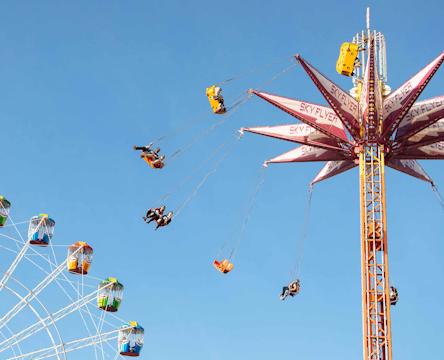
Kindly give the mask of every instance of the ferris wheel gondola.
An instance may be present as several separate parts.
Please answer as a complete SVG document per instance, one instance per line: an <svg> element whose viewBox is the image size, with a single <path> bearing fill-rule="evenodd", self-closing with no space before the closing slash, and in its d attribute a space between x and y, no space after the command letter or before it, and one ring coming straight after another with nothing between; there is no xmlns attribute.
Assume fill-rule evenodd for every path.
<svg viewBox="0 0 444 360"><path fill-rule="evenodd" d="M8 218L9 213L11 205L11 204L6 198L1 195L0 196L0 227L3 227L5 224Z"/></svg>
<svg viewBox="0 0 444 360"><path fill-rule="evenodd" d="M53 236L55 226L55 222L53 219L49 218L47 214L40 214L40 215L32 217L29 223L28 234L28 239L30 244L44 246L48 245Z"/></svg>
<svg viewBox="0 0 444 360"><path fill-rule="evenodd" d="M115 278L109 277L101 282L99 285L99 291L97 297L97 301L99 309L110 312L117 312L121 304L124 286Z"/></svg>
<svg viewBox="0 0 444 360"><path fill-rule="evenodd" d="M68 256L67 263L68 271L75 274L87 275L92 262L93 252L93 248L85 242L80 241L75 243L68 247Z"/></svg>
<svg viewBox="0 0 444 360"><path fill-rule="evenodd" d="M143 346L144 336L144 328L135 321L131 321L126 325L122 326L119 332L118 344L120 355L132 357L139 357Z"/></svg>

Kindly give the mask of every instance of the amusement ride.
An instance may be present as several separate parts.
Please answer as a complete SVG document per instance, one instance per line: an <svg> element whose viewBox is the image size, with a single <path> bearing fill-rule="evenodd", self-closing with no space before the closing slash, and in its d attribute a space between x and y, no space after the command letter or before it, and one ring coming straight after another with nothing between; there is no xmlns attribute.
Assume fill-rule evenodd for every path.
<svg viewBox="0 0 444 360"><path fill-rule="evenodd" d="M354 35L350 41L342 44L336 66L338 74L351 78L352 88L348 93L328 78L299 54L294 56L292 65L274 76L271 81L299 64L325 99L328 105L320 105L250 88L228 107L222 93L222 86L235 78L207 87L206 93L212 112L222 120L212 124L183 148L166 157L158 145L166 135L146 145L133 146L152 171L167 171L171 163L197 142L222 125L242 105L255 95L300 121L292 124L273 126L242 127L231 145L222 144L196 165L196 170L212 164L210 171L204 175L181 204L175 208L169 204L169 199L195 177L195 170L148 209L143 217L145 223L153 225L155 230L170 226L231 151L233 145L247 132L296 143L300 146L264 162L264 170L269 164L325 161L325 165L310 183L309 204L313 185L356 167L359 171L363 355L364 360L393 360L390 310L399 300L398 290L390 283L386 213L385 166L427 182L439 194L434 182L417 161L424 159L435 160L444 159L444 96L416 101L444 60L444 51L393 92L388 83L385 36L370 27L370 12L367 8L366 28ZM0 282L0 297L9 307L0 318L0 356L8 360L56 358L67 359L67 353L82 350L85 358L106 359L120 359L139 356L143 347L144 329L138 322L121 320L116 314L123 304L124 286L114 277L94 277L93 247L85 242L79 241L66 245L54 244L55 221L46 214L35 215L28 221L15 223L11 217L12 202L0 196L0 237L5 240L2 244L2 264L11 264L2 270ZM225 242L212 265L221 274L230 274L235 267L234 257L243 237L254 202L264 181L262 174L252 196L239 238L232 245ZM282 289L280 300L296 297L301 291L302 283L298 276ZM70 326L64 318L79 322L86 333L83 338L71 338ZM57 291L65 305L53 309L59 303L45 301L45 288L52 298ZM25 279L20 267L25 263L36 272ZM40 347L33 348L37 342L26 341L38 335ZM27 235L19 228L24 225L28 227ZM219 255L231 247L226 257Z"/></svg>
<svg viewBox="0 0 444 360"><path fill-rule="evenodd" d="M432 180L416 160L422 159L435 160L444 159L444 96L416 101L444 60L444 51L415 75L393 92L387 83L386 46L384 35L380 32L370 29L370 14L367 8L367 28L353 36L352 42L342 44L336 67L338 73L352 78L353 86L349 94L330 80L300 55L296 55L297 60L330 106L323 106L260 91L251 90L253 94L300 120L303 124L247 128L242 130L301 144L297 148L265 162L265 164L322 161L328 162L312 181L312 185L359 166L359 183L361 226L362 321L363 335L363 360L392 360L392 343L390 309L398 300L398 291L390 284L389 275L385 182L385 166L430 183L436 189Z"/></svg>
<svg viewBox="0 0 444 360"><path fill-rule="evenodd" d="M116 313L124 304L123 298L124 286L114 277L99 278L91 275L95 272L93 261L93 247L86 242L80 241L65 245L57 244L55 235L56 221L47 214L39 214L26 221L14 222L11 213L13 209L12 202L0 195L0 215L1 263L10 265L3 267L0 277L0 298L2 302L2 313L0 317L0 357L7 360L44 359L51 358L63 360L69 358L69 354L75 352L80 358L95 359L121 359L140 356L142 350L144 337L144 328L135 321L126 321L119 318ZM78 329L84 329L79 335Z"/></svg>
<svg viewBox="0 0 444 360"><path fill-rule="evenodd" d="M389 281L387 224L386 219L385 167L386 166L429 183L442 202L442 198L433 181L416 160L444 160L444 96L416 101L444 60L443 51L425 67L394 91L388 85L385 37L382 32L370 29L370 10L367 9L366 28L340 47L336 68L338 74L351 78L353 86L348 93L328 78L299 54L294 57L323 96L328 105L320 105L258 90L250 89L242 103L255 95L300 121L286 125L240 128L240 134L247 132L301 144L296 148L266 161L264 167L276 163L318 162L323 161L327 163L310 183L309 204L313 186L322 181L354 168L359 167L359 187L360 201L363 355L363 360L389 360L393 359L390 308L399 301L398 291ZM232 110L225 105L221 87L219 83L205 89L213 114L227 116ZM213 266L223 274L229 273L234 267L232 260L236 245L228 258L214 260ZM297 295L301 289L301 281L297 277L282 289L281 300ZM154 208L149 210L153 215L159 210Z"/></svg>

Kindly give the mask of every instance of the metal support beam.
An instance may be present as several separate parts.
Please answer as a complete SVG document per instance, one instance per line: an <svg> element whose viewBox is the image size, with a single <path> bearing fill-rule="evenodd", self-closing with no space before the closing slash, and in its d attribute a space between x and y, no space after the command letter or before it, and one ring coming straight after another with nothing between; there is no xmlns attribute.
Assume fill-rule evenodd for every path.
<svg viewBox="0 0 444 360"><path fill-rule="evenodd" d="M50 314L45 318L40 320L34 324L21 331L16 333L11 337L0 342L0 353L10 348L31 336L33 336L38 332L46 328L65 317L74 312L80 310L80 309L96 299L98 293L106 288L111 287L112 283L110 283L96 290L73 303L68 305L54 313Z"/></svg>
<svg viewBox="0 0 444 360"><path fill-rule="evenodd" d="M26 240L24 243L22 248L8 269L4 274L4 275L0 281L0 292L4 288L9 279L12 275L18 265L23 257L24 257L30 245L30 241ZM35 230L37 230L42 226L44 219L42 219L39 223Z"/></svg>
<svg viewBox="0 0 444 360"><path fill-rule="evenodd" d="M4 288L18 265L23 257L24 257L30 245L29 241L26 241L14 260L8 269L4 274L1 280L0 281L0 291Z"/></svg>
<svg viewBox="0 0 444 360"><path fill-rule="evenodd" d="M67 259L60 264L43 280L33 289L29 291L27 295L22 298L11 310L0 319L0 330L12 319L28 304L37 297L39 293L45 289L52 281L56 279L59 274L66 268ZM78 248L73 254L73 255L77 253L82 248ZM26 243L29 244L29 242Z"/></svg>
<svg viewBox="0 0 444 360"><path fill-rule="evenodd" d="M117 329L106 333L95 335L85 338L71 341L51 347L41 349L17 356L11 357L6 360L31 359L37 360L44 359L56 356L60 353L66 353L101 343L106 342L117 339L119 331L131 328L127 327L128 328Z"/></svg>
<svg viewBox="0 0 444 360"><path fill-rule="evenodd" d="M360 154L360 191L361 213L362 297L363 347L364 360L392 360L392 348L390 313L389 280L387 238L386 220L383 146L376 144L364 145Z"/></svg>

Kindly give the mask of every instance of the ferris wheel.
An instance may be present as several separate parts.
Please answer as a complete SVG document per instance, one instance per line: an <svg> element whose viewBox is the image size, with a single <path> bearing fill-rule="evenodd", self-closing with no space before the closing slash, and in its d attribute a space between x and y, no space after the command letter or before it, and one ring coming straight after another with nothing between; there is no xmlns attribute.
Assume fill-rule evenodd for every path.
<svg viewBox="0 0 444 360"><path fill-rule="evenodd" d="M135 321L125 321L117 315L122 303L124 287L115 277L94 277L93 250L92 245L79 241L72 244L62 245L52 241L56 222L46 214L39 214L26 221L14 222L10 214L11 202L0 195L0 358L9 360L68 359L79 359L114 360L140 356L143 345L144 335L144 328Z"/></svg>

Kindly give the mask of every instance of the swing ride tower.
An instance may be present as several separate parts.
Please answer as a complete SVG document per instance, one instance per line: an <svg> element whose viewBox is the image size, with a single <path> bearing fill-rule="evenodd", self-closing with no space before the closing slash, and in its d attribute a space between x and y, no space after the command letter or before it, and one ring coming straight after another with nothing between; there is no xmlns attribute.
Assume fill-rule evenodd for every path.
<svg viewBox="0 0 444 360"><path fill-rule="evenodd" d="M368 98L360 103L366 107L360 109L360 131L362 138L362 145L357 147L356 151L359 157L360 199L361 230L362 323L363 333L363 359L392 360L391 322L390 315L390 294L388 260L384 159L385 151L384 144L379 141L382 130L382 108L383 90L386 85L385 44L383 34L370 31L369 11L367 9L367 28L365 32L355 36L354 41L362 49L368 48L367 93L358 94ZM358 73L353 80L357 87L364 82ZM379 75L376 68L380 69Z"/></svg>
<svg viewBox="0 0 444 360"><path fill-rule="evenodd" d="M363 342L364 359L392 360L391 341L389 282L385 206L384 161L384 150L377 142L363 145L359 160L360 166L360 192L361 214L361 248L362 300Z"/></svg>
<svg viewBox="0 0 444 360"><path fill-rule="evenodd" d="M419 96L444 60L444 52L440 53L435 59L393 92L387 84L386 48L384 34L370 29L370 16L367 8L367 29L356 34L350 44L359 49L357 61L351 64L355 72L351 74L354 86L348 94L299 55L295 57L328 103L329 107L255 90L250 92L303 122L296 124L242 128L245 131L301 144L296 148L265 162L265 166L271 163L283 163L328 161L312 181L312 185L353 168L359 166L361 233L361 263L363 354L363 360L392 360L392 341L390 312L391 302L388 261L385 184L385 166L389 167L434 185L433 181L418 163L417 159L444 160L444 95L416 102Z"/></svg>

